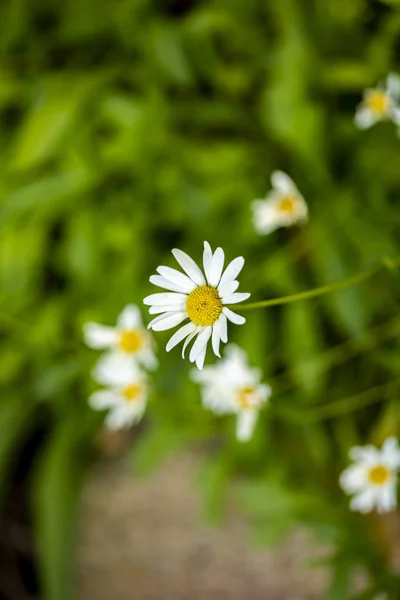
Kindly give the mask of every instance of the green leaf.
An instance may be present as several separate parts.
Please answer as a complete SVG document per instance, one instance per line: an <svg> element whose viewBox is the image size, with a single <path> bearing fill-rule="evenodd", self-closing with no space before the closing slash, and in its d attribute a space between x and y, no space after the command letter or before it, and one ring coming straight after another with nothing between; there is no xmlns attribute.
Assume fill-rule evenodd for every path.
<svg viewBox="0 0 400 600"><path fill-rule="evenodd" d="M165 26L160 23L154 29L152 33L152 48L155 58L164 71L173 79L181 83L186 83L190 81L191 75L189 67L181 41L179 33L177 29L172 28L171 24Z"/></svg>
<svg viewBox="0 0 400 600"><path fill-rule="evenodd" d="M85 422L80 422L74 417L63 421L55 430L39 458L33 483L34 523L39 562L39 568L44 600L70 600L74 595L74 552L78 501L87 464L87 455L84 451L84 442L89 433Z"/></svg>
<svg viewBox="0 0 400 600"><path fill-rule="evenodd" d="M273 9L280 28L278 41L275 47L272 65L272 76L266 91L262 107L262 114L266 127L272 131L278 139L304 156L310 158L316 157L320 153L318 159L321 160L321 139L319 135L322 114L316 105L312 103L309 97L307 82L313 69L312 52L307 38L304 33L301 21L302 17L299 10L297 2L290 0L281 0L273 5ZM286 18L289 13L291 18Z"/></svg>
<svg viewBox="0 0 400 600"><path fill-rule="evenodd" d="M287 358L288 366L294 380L307 395L316 395L321 388L324 382L324 371L323 366L318 359L321 352L321 344L319 338L318 332L320 328L318 321L317 312L313 309L312 305L306 302L299 302L287 305L284 309L283 338L285 341L285 353Z"/></svg>
<svg viewBox="0 0 400 600"><path fill-rule="evenodd" d="M68 79L54 78L44 82L42 89L38 90L37 96L26 118L21 127L15 143L10 164L11 170L22 171L39 165L55 154L73 127L82 103L93 88L93 83L91 79L86 80L77 77Z"/></svg>
<svg viewBox="0 0 400 600"><path fill-rule="evenodd" d="M7 488L7 478L14 453L18 452L18 448L21 443L23 436L32 420L33 405L28 403L23 398L23 400L13 397L3 400L0 406L0 506L0 510L4 501L4 494Z"/></svg>

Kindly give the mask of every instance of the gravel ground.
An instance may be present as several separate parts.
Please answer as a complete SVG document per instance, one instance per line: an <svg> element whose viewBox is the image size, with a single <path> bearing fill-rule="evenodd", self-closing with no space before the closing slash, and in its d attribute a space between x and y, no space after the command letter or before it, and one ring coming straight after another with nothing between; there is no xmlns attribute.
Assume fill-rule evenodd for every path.
<svg viewBox="0 0 400 600"><path fill-rule="evenodd" d="M111 460L98 466L86 490L83 502L83 514L79 548L79 600L213 600L318 600L322 598L327 576L323 571L308 568L307 563L316 553L305 533L299 530L276 549L253 549L249 544L246 523L231 508L223 524L215 526L203 523L197 490L193 483L193 473L198 464L198 459L190 454L171 458L164 463L155 474L147 478L135 479L126 458Z"/></svg>

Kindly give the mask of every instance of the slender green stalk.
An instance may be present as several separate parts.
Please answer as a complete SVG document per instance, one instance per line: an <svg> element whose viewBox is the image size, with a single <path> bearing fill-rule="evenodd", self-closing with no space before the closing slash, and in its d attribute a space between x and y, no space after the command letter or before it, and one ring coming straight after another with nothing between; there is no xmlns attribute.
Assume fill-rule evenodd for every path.
<svg viewBox="0 0 400 600"><path fill-rule="evenodd" d="M392 259L385 256L378 265L362 272L354 276L316 288L290 295L257 302L248 304L235 305L235 311L249 310L258 308L262 308L281 305L311 298L323 295L356 285L370 278L383 269L395 269L400 263L400 257Z"/></svg>
<svg viewBox="0 0 400 600"><path fill-rule="evenodd" d="M298 370L317 365L321 371L326 371L338 364L342 364L348 360L358 355L369 351L386 340L399 335L400 333L400 317L397 316L368 331L361 336L351 339L328 350L317 356L304 360L299 363L288 368L276 377L269 381L274 391L274 397L296 387L297 384L293 381L293 377Z"/></svg>
<svg viewBox="0 0 400 600"><path fill-rule="evenodd" d="M300 410L282 410L282 414L297 420L295 421L310 422L319 421L339 417L360 409L371 404L385 400L393 394L397 394L400 387L400 377L383 384L378 385L349 397L319 406L308 409Z"/></svg>
<svg viewBox="0 0 400 600"><path fill-rule="evenodd" d="M342 416L376 402L384 400L390 395L398 392L400 384L400 377L390 381L354 395L316 408L310 412L311 419L322 420Z"/></svg>

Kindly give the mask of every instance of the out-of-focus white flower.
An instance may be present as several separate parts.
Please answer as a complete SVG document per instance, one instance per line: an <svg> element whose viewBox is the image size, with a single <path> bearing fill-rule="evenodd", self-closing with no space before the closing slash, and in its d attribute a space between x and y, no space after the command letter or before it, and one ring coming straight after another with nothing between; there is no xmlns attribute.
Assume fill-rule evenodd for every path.
<svg viewBox="0 0 400 600"><path fill-rule="evenodd" d="M148 390L146 376L135 363L131 360L122 359L116 355L111 355L103 361L100 378L102 383L110 383L111 385L106 389L102 389L95 392L89 397L89 404L93 410L100 410L109 409L108 413L105 420L106 426L110 429L119 429L128 428L142 418L146 408Z"/></svg>
<svg viewBox="0 0 400 600"><path fill-rule="evenodd" d="M253 213L253 223L255 228L258 233L264 235L270 233L280 227L289 227L297 223L306 221L308 216L308 209L307 204L292 180L288 175L281 171L274 171L271 176L272 189L267 195L265 199L259 200L254 200L251 206Z"/></svg>
<svg viewBox="0 0 400 600"><path fill-rule="evenodd" d="M149 369L157 367L157 360L153 351L151 336L143 325L139 308L135 305L129 303L122 311L118 317L116 327L107 326L93 322L84 323L83 329L85 342L90 348L99 349L109 349L112 353L116 353L122 356L133 358L139 363Z"/></svg>
<svg viewBox="0 0 400 600"><path fill-rule="evenodd" d="M396 496L397 474L400 464L400 452L396 438L391 437L386 439L380 450L372 445L361 447L353 447L350 451L349 456L355 463L343 471L340 477L340 485L347 494L354 495L349 505L352 510L364 513L371 512L375 507L379 513L388 512L396 508L397 502Z"/></svg>
<svg viewBox="0 0 400 600"><path fill-rule="evenodd" d="M268 399L271 394L271 387L261 383L261 374L258 368L249 368L245 352L235 345L231 344L226 347L225 356L216 365L205 367L202 372L191 370L191 379L202 385L202 396L203 406L218 414L237 414L236 436L239 441L245 442L251 438L258 418L259 409Z"/></svg>
<svg viewBox="0 0 400 600"><path fill-rule="evenodd" d="M387 78L385 84L380 84L375 88L369 88L364 91L363 99L356 110L354 121L357 127L361 129L366 129L378 122L384 120L391 120L400 126L400 77L392 72Z"/></svg>
<svg viewBox="0 0 400 600"><path fill-rule="evenodd" d="M149 313L159 315L152 320L148 327L156 331L169 330L189 318L190 322L182 326L170 339L166 347L167 352L186 338L182 353L183 358L188 343L196 337L189 354L189 360L196 363L199 370L203 368L208 342L211 337L213 352L220 357L219 347L221 341L227 343L227 320L239 325L245 323L245 318L230 310L227 306L241 302L249 298L249 293L235 293L240 284L236 279L244 264L244 260L241 256L232 260L224 271L224 251L218 247L213 254L209 242L204 242L203 264L204 274L194 260L185 253L177 249L171 251L185 274L169 267L161 266L157 269L159 275L150 276L150 282L159 287L169 290L169 292L153 294L144 299L144 303L150 306Z"/></svg>

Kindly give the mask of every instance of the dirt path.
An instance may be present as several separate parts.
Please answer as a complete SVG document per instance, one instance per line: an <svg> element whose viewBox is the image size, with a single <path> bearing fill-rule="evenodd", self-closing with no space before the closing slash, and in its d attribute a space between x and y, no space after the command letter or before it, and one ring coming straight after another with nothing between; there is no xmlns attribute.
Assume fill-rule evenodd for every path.
<svg viewBox="0 0 400 600"><path fill-rule="evenodd" d="M307 568L307 561L313 557L307 537L303 532L297 532L281 546L273 550L255 549L249 545L246 524L236 514L229 514L222 526L210 526L202 522L200 502L193 481L193 471L197 466L196 457L186 455L169 459L153 476L143 479L135 479L127 460L121 459L98 466L85 493L79 554L79 600L279 600L319 600L323 595L326 579L324 572Z"/></svg>

